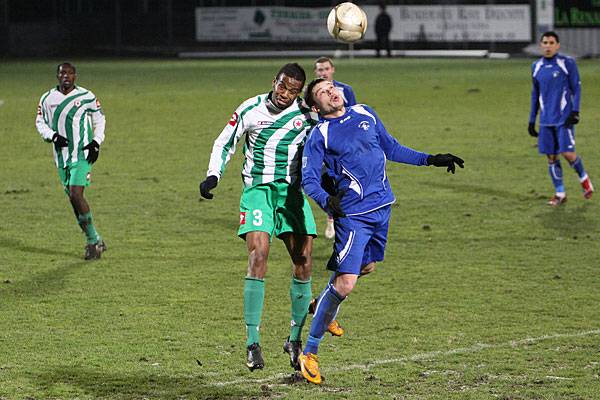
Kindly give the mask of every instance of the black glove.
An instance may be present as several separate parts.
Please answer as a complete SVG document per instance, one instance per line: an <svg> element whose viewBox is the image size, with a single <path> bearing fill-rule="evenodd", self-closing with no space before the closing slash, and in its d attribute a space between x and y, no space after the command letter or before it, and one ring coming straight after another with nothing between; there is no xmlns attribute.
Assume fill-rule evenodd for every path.
<svg viewBox="0 0 600 400"><path fill-rule="evenodd" d="M535 123L529 123L528 128L528 133L533 137L538 137L538 133L535 129Z"/></svg>
<svg viewBox="0 0 600 400"><path fill-rule="evenodd" d="M566 125L575 125L579 122L580 118L579 113L578 111L571 111L565 122Z"/></svg>
<svg viewBox="0 0 600 400"><path fill-rule="evenodd" d="M345 214L342 209L341 205L341 201L344 196L347 190L345 189L334 195L330 195L327 200L327 204L328 210L331 214L332 217L336 218L345 217Z"/></svg>
<svg viewBox="0 0 600 400"><path fill-rule="evenodd" d="M218 179L216 176L212 175L207 177L204 181L200 183L199 187L201 196L207 199L211 199L215 196L209 192L216 187L218 183Z"/></svg>
<svg viewBox="0 0 600 400"><path fill-rule="evenodd" d="M461 168L465 168L463 167L464 161L460 158L451 154L448 153L446 154L428 155L427 161L428 165L433 165L437 167L442 167L447 166L447 172L455 173L455 163Z"/></svg>
<svg viewBox="0 0 600 400"><path fill-rule="evenodd" d="M333 195L334 195L336 191L335 186L335 182L333 178L328 174L326 172L322 174L321 179L321 186L328 194Z"/></svg>
<svg viewBox="0 0 600 400"><path fill-rule="evenodd" d="M83 147L83 150L88 150L88 155L86 159L90 164L92 164L96 162L98 158L100 146L96 141L92 140L89 144Z"/></svg>
<svg viewBox="0 0 600 400"><path fill-rule="evenodd" d="M55 133L52 138L51 140L57 148L67 147L69 142L69 140L63 136L62 136L57 133Z"/></svg>

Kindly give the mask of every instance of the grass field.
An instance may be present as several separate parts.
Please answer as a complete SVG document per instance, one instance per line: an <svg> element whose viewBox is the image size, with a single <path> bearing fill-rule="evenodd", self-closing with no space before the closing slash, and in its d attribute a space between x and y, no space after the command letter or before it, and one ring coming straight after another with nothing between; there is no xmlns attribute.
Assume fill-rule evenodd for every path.
<svg viewBox="0 0 600 400"><path fill-rule="evenodd" d="M465 169L452 176L441 169L391 164L387 167L398 201L394 207L386 259L372 275L361 281L338 315L347 332L344 337L324 339L319 358L326 381L321 387L294 381L281 345L288 333L290 264L283 245L275 241L270 258L262 333L267 369L250 373L243 364L245 335L242 314L242 290L247 261L244 242L236 237L241 166L240 149L210 201L199 201L198 182L204 177L213 141L241 100L269 90L274 73L285 61L145 61L76 60L80 85L93 90L102 102L107 118L107 138L94 169L92 188L86 191L98 228L110 248L99 262L83 262L84 239L59 184L49 145L42 141L33 127L38 97L54 84L57 61L0 63L0 399L118 399L273 398L506 399L600 399L600 197L584 201L574 172L563 162L569 202L558 210L544 205L553 192L545 164L527 133L530 85L530 60L339 60L336 78L353 85L359 100L374 107L388 128L403 144L426 152L453 152L466 160ZM600 186L600 112L600 70L598 61L579 62L583 85L582 120L577 129L578 150L590 175ZM319 292L329 278L324 268L332 244L321 236L315 243L313 292ZM321 230L326 216L313 207ZM299 60L311 72L310 60Z"/></svg>

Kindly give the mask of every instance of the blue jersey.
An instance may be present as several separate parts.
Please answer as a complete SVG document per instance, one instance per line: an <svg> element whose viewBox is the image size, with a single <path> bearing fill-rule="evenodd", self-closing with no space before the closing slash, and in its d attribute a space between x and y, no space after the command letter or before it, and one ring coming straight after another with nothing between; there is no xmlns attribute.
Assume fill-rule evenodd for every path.
<svg viewBox="0 0 600 400"><path fill-rule="evenodd" d="M341 82L333 80L333 85L341 91L344 102L344 106L347 107L352 106L357 104L356 100L355 95L351 86Z"/></svg>
<svg viewBox="0 0 600 400"><path fill-rule="evenodd" d="M581 94L581 84L577 67L574 59L557 53L553 58L547 58L543 57L532 64L532 77L533 81L531 97L531 109L529 122L534 123L539 108L540 116L539 122L540 126L560 126L564 124L571 111L579 111L579 106Z"/></svg>
<svg viewBox="0 0 600 400"><path fill-rule="evenodd" d="M357 105L347 108L343 116L331 119L322 118L310 133L304 148L302 163L302 184L305 192L312 198L327 212L332 211L327 208L327 199L329 195L321 186L321 171L323 162L334 180L337 191L346 190L341 205L346 215L359 215L375 210L395 202L395 197L390 187L386 172L386 161L390 160L403 163L422 166L427 165L428 154L419 152L401 145L387 131L375 112L365 105Z"/></svg>

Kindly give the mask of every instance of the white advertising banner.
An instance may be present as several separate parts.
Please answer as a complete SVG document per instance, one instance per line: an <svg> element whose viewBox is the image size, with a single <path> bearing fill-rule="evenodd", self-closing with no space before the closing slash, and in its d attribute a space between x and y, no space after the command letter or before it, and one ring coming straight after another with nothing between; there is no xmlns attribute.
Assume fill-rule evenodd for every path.
<svg viewBox="0 0 600 400"><path fill-rule="evenodd" d="M390 39L396 41L414 42L418 41L441 42L531 42L531 13L529 4L516 4L512 5L472 5L392 6L386 8L392 18L393 24ZM326 29L326 20L330 8L256 7L197 7L196 12L196 41L232 41L323 42L332 40ZM375 40L374 23L379 10L378 6L363 6L368 18L368 28L365 40Z"/></svg>
<svg viewBox="0 0 600 400"><path fill-rule="evenodd" d="M447 6L443 5L421 6L387 6L387 11L392 18L393 24L390 40L412 42L425 40L432 42L529 42L531 38L531 19L530 6L526 4L514 5L457 5ZM378 7L372 6L364 6L372 26L378 12ZM374 27L370 26L367 33L366 40L375 40Z"/></svg>
<svg viewBox="0 0 600 400"><path fill-rule="evenodd" d="M299 41L306 42L314 41L319 42L332 40L326 29L326 19L330 10L326 8L261 7L197 7L196 12L196 41Z"/></svg>

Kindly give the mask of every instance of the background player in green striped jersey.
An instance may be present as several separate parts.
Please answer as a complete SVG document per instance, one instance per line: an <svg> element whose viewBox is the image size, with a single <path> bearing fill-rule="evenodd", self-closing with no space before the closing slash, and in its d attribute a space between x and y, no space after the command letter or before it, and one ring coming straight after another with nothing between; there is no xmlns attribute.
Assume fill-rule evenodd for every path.
<svg viewBox="0 0 600 400"><path fill-rule="evenodd" d="M259 332L265 292L265 277L271 239L275 236L284 242L292 260L293 270L290 289L291 307L291 331L283 350L289 354L292 367L299 369L298 358L302 348L301 333L312 297L311 293L312 243L316 228L311 208L300 187L300 156L306 135L316 123L316 118L299 97L307 77L301 65L293 63L284 65L276 75L272 83L272 91L246 100L237 108L229 122L215 141L213 146L206 179L200 185L201 197L212 200L213 194L209 192L215 188L241 137L245 134L244 159L242 174L244 187L240 202L240 227L237 234L246 241L248 253L248 269L244 287L244 315L247 332L247 366L251 370L264 368L264 362L261 349Z"/></svg>
<svg viewBox="0 0 600 400"><path fill-rule="evenodd" d="M77 77L76 69L71 63L63 63L57 66L58 86L43 94L38 105L36 121L36 128L43 139L53 144L55 162L58 169L59 177L69 198L79 225L86 236L87 241L84 258L88 260L99 259L106 249L106 245L96 230L89 205L84 196L84 188L89 187L92 165L98 158L100 146L104 140L105 118L101 109L100 103L92 92L74 84Z"/></svg>

